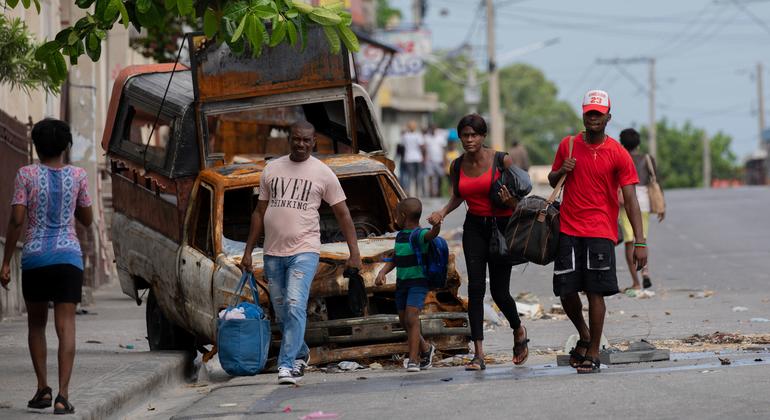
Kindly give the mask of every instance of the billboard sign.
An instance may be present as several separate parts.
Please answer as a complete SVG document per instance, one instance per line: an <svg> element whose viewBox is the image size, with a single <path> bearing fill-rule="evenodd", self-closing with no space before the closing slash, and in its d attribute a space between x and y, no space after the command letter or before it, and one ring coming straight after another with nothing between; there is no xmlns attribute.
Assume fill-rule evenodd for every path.
<svg viewBox="0 0 770 420"><path fill-rule="evenodd" d="M399 52L394 55L393 60L388 70L387 76L392 77L419 76L424 72L425 67L424 56L431 53L430 31L423 30L383 31L374 34L374 38L383 43L397 48ZM360 70L359 79L363 81L371 80L386 52L375 46L363 42L360 50L356 55L356 60Z"/></svg>

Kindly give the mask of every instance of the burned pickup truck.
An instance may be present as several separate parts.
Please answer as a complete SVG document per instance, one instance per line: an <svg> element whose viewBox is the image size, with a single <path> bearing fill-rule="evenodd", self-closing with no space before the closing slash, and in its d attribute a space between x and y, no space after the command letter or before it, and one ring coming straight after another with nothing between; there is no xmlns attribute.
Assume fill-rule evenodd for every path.
<svg viewBox="0 0 770 420"><path fill-rule="evenodd" d="M373 116L371 101L364 89L352 82L348 54L330 55L323 36L317 36L303 52L280 47L264 52L259 58L233 56L226 48L206 41L203 37L191 36L190 69L169 64L127 67L115 82L103 144L110 162L113 193L112 239L122 291L142 303L143 289L150 289L146 299L148 337L151 349L177 349L216 342L216 315L231 299L241 273L238 267L249 231L250 216L257 203L261 171L270 158L288 153L288 129L297 120L304 119L315 125L318 138L315 154L336 173L344 190L359 240L368 305L363 317L350 311L348 303L348 280L342 276L348 250L330 207L319 209L322 240L320 263L311 287L306 338L315 362L387 355L405 350L405 332L399 325L394 299L395 278L391 276L383 287L373 285L384 256L393 248L395 205L406 196L393 174L393 162L385 157L379 128ZM464 303L458 296L460 280L451 254L447 289L431 291L422 318L423 333L443 351L466 351L469 331ZM264 286L262 248L254 249L253 266L258 282ZM260 303L267 308L270 300L261 292Z"/></svg>

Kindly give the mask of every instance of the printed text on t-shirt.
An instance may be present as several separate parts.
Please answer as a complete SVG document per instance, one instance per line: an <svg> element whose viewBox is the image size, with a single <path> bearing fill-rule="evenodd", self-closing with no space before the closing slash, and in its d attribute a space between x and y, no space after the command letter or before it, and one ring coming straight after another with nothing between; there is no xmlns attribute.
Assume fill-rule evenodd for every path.
<svg viewBox="0 0 770 420"><path fill-rule="evenodd" d="M270 180L270 207L291 208L301 210L308 210L308 202L313 184L311 180L296 178L277 177Z"/></svg>

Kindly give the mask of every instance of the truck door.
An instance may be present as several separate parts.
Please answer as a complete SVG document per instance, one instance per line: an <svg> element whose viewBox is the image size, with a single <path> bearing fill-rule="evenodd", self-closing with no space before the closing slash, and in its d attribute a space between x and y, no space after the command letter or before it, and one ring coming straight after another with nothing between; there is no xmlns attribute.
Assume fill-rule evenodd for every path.
<svg viewBox="0 0 770 420"><path fill-rule="evenodd" d="M197 189L185 233L184 243L180 249L179 260L179 287L183 300L184 311L191 329L200 335L210 338L215 337L215 317L212 311L212 282L216 265L214 261L215 249L213 220L216 216L213 189L205 183L201 183Z"/></svg>

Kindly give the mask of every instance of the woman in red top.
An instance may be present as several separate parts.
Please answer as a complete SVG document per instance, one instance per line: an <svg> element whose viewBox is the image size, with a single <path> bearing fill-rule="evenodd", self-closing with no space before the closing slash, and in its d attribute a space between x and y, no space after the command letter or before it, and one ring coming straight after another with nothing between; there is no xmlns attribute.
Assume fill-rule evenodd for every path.
<svg viewBox="0 0 770 420"><path fill-rule="evenodd" d="M528 354L526 329L521 325L515 302L510 293L511 264L492 259L488 252L490 239L494 226L503 231L518 201L503 187L499 195L508 208L496 208L489 197L492 180L501 177L500 171L494 169L495 150L483 146L487 131L487 125L483 118L476 113L462 117L457 128L465 153L460 157L459 174L453 172L458 165L452 164L450 168L450 179L458 179L457 186L449 201L442 209L431 214L429 221L433 224L439 223L463 202L467 204L468 209L463 227L463 247L468 273L468 313L471 330L471 338L474 342L476 356L466 366L466 370L485 370L483 346L483 301L486 290L486 268L489 267L490 289L493 300L508 320L513 330L514 337L513 362L519 366L526 361ZM511 157L506 154L504 164L506 168L512 165Z"/></svg>

